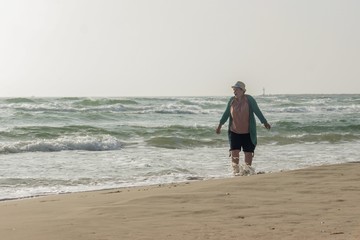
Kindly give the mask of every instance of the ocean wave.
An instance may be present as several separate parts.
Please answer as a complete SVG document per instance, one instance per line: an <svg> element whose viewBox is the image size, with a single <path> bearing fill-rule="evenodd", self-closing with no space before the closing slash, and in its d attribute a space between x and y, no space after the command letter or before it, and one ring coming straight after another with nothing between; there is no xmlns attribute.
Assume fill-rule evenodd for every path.
<svg viewBox="0 0 360 240"><path fill-rule="evenodd" d="M347 120L340 120L342 119L337 120L317 119L312 119L312 121L306 122L301 122L302 119L299 119L299 121L294 120L294 121L289 120L285 121L281 121L275 122L272 126L274 130L278 132L283 134L296 133L305 133L303 134L310 133L308 134L315 133L325 133L329 132L342 133L360 133L360 125L355 122L351 121L351 119Z"/></svg>
<svg viewBox="0 0 360 240"><path fill-rule="evenodd" d="M147 125L130 125L126 124L120 125L101 126L87 125L53 126L26 126L0 131L0 136L2 141L16 143L2 148L1 152L44 151L81 150L98 151L119 149L119 145L120 141L127 145L145 145L153 147L173 149L206 147L223 146L227 146L227 126L223 126L223 133L219 135L215 134L215 126L199 125L157 125L153 126ZM326 142L332 143L356 141L360 140L360 125L339 121L334 128L334 122L313 122L305 124L300 122L292 121L280 121L273 124L270 132L258 126L258 138L266 144L275 144L280 145L298 143L303 143ZM105 139L111 139L114 141L108 141Z"/></svg>
<svg viewBox="0 0 360 240"><path fill-rule="evenodd" d="M37 105L25 104L21 104L23 105L13 106L9 106L9 108L13 109L20 112L29 112L33 113L50 114L54 113L57 114L71 113L75 113L100 112L98 113L105 112L122 112L126 110L126 107L125 107L121 105L109 105L87 106L87 107L79 105L80 106L62 105L57 105L45 104Z"/></svg>
<svg viewBox="0 0 360 240"><path fill-rule="evenodd" d="M4 102L9 103L32 103L36 102L32 99L28 98L9 98L4 100L6 101Z"/></svg>
<svg viewBox="0 0 360 240"><path fill-rule="evenodd" d="M100 106L119 105L136 105L139 103L135 100L127 99L118 99L104 98L100 98L98 99L83 99L79 101L74 102L73 105L77 107L87 107Z"/></svg>
<svg viewBox="0 0 360 240"><path fill-rule="evenodd" d="M10 139L14 140L23 139L51 139L63 137L68 136L77 136L81 135L83 136L110 135L113 133L103 128L93 126L85 125L70 125L68 126L28 126L16 127L2 131L0 133L1 136Z"/></svg>
<svg viewBox="0 0 360 240"><path fill-rule="evenodd" d="M271 134L258 135L258 144L263 145L278 145L301 144L328 143L333 144L349 142L360 142L360 134L355 134L325 133L321 133L317 134L291 134L286 135L280 134L277 135ZM188 137L180 136L159 136L150 138L144 142L149 146L158 148L177 149L189 149L219 147L228 147L228 139L226 135L222 134L221 136L214 136L211 138L206 138L199 136Z"/></svg>
<svg viewBox="0 0 360 240"><path fill-rule="evenodd" d="M162 110L155 110L154 113L163 114L197 114L200 112L192 110L178 109L164 109Z"/></svg>
<svg viewBox="0 0 360 240"><path fill-rule="evenodd" d="M273 135L275 134L269 135L271 136L262 135L258 137L258 142L261 144L277 145L300 144L328 143L337 144L335 143L354 142L360 141L360 134L342 133L301 133L295 134L279 134Z"/></svg>
<svg viewBox="0 0 360 240"><path fill-rule="evenodd" d="M3 143L0 143L0 153L5 154L11 153L34 152L47 152L70 151L78 150L91 151L101 151L118 150L122 148L122 143L114 137L108 136L95 137L87 136L83 136L73 137L67 136L69 137L62 137L55 139L45 140L23 141Z"/></svg>
<svg viewBox="0 0 360 240"><path fill-rule="evenodd" d="M50 98L18 99L7 99L4 101L0 101L0 108L8 109L20 112L30 112L36 114L47 114L80 113L94 112L103 113L108 112L116 114L118 113L143 114L153 113L160 114L205 114L217 112L220 107L222 112L227 102L220 99L212 98L197 98L192 98L118 98Z"/></svg>
<svg viewBox="0 0 360 240"><path fill-rule="evenodd" d="M0 99L0 144L10 143L6 150L2 147L2 152L11 151L20 152L27 147L32 151L42 150L47 151L55 151L71 149L92 149L92 147L74 146L70 143L62 145L58 143L59 139L67 139L83 137L98 138L109 136L126 144L164 148L188 148L222 146L227 144L226 126L223 127L223 134L219 135L215 134L215 128L225 109L229 97L170 97L166 98L26 98ZM258 126L259 138L265 140L266 144L311 143L318 141L338 142L345 141L358 141L360 130L358 114L358 97L344 96L268 96L257 98L259 105L267 119L271 124L273 129L269 132Z"/></svg>
<svg viewBox="0 0 360 240"><path fill-rule="evenodd" d="M154 147L172 149L194 148L203 147L212 147L219 146L223 145L224 141L223 140L213 139L190 138L189 138L172 136L173 137L154 137L148 140L146 140L147 145Z"/></svg>

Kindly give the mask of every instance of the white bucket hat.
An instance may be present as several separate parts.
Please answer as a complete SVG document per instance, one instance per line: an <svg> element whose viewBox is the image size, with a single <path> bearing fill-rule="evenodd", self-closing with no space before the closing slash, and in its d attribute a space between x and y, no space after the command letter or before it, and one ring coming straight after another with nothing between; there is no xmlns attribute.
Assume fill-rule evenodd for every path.
<svg viewBox="0 0 360 240"><path fill-rule="evenodd" d="M246 91L245 84L243 82L239 81L238 81L235 83L236 84L231 87L234 88L240 88L245 91Z"/></svg>

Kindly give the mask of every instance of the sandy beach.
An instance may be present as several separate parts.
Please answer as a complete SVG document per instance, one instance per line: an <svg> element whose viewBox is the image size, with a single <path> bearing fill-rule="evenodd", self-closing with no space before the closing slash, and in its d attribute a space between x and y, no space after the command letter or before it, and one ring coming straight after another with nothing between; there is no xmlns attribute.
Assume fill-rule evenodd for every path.
<svg viewBox="0 0 360 240"><path fill-rule="evenodd" d="M1 239L12 240L32 239L43 240L75 239L80 240L151 239L268 239L360 239L360 163L347 163L338 165L324 166L285 172L264 174L247 177L236 177L228 179L198 181L167 185L130 188L56 195L26 199L4 201L0 203L0 229Z"/></svg>

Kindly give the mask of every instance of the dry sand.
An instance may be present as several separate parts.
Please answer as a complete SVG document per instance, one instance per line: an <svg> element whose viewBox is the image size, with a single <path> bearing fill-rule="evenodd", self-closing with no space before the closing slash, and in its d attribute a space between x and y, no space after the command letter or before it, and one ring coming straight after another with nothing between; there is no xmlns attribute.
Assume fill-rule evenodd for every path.
<svg viewBox="0 0 360 240"><path fill-rule="evenodd" d="M123 189L119 189L58 195L0 202L0 237L5 240L58 240L95 240L179 239L183 240L202 239L271 239L327 239L360 239L360 163L347 163L338 165L323 166L293 171L227 179L202 181L186 183Z"/></svg>

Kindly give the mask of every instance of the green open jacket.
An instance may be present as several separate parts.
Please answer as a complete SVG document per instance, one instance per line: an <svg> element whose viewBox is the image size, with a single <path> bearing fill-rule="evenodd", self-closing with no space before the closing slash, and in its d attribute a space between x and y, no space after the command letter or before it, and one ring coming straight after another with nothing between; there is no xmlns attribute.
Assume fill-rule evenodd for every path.
<svg viewBox="0 0 360 240"><path fill-rule="evenodd" d="M256 123L255 119L254 114L258 117L262 124L268 123L267 122L267 121L263 115L257 104L256 100L251 96L249 95L244 95L247 97L249 105L249 122L250 120L249 127L249 131L252 143L256 146L257 144L257 140ZM232 123L232 117L230 113L230 110L232 102L234 98L235 97L231 97L228 103L225 111L223 114L222 118L220 119L220 123L221 125L225 124L228 119L230 118L229 123L229 130Z"/></svg>

